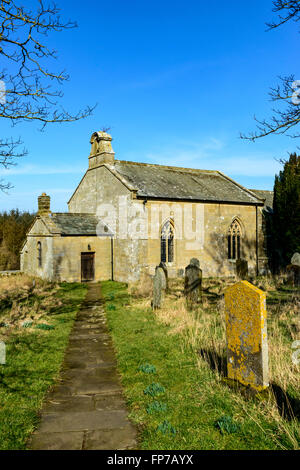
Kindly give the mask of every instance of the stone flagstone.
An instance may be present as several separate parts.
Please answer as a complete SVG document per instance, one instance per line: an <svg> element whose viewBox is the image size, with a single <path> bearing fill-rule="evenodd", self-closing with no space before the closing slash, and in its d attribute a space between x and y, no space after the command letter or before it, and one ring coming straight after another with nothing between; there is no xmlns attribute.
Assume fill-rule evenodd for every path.
<svg viewBox="0 0 300 470"><path fill-rule="evenodd" d="M136 448L136 430L129 420L125 402L122 393L122 389L116 366L116 361L111 339L107 329L105 315L101 299L101 289L99 284L89 284L87 296L77 316L71 333L60 376L60 381L47 395L42 408L40 425L31 437L27 447L33 450L99 450L109 449L120 450Z"/></svg>
<svg viewBox="0 0 300 470"><path fill-rule="evenodd" d="M261 390L269 386L268 367L267 317L266 306L266 294L262 291L246 281L241 281L226 289L225 294L225 305L227 348L227 360L228 378L236 380L245 385L250 386L257 390Z"/></svg>

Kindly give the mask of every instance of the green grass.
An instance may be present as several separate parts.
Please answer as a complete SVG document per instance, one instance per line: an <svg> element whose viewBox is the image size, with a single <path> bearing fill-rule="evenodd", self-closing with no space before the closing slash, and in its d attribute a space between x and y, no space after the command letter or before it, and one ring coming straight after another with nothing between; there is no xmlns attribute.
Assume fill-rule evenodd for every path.
<svg viewBox="0 0 300 470"><path fill-rule="evenodd" d="M158 321L150 308L138 308L134 299L129 297L125 284L108 281L102 283L102 292L109 305L106 309L108 324L116 349L119 367L132 421L138 426L140 432L139 445L141 449L163 450L184 449L289 449L297 447L296 438L300 443L299 428L297 422L284 423L285 428L278 424L278 420L267 414L268 400L245 396L238 390L234 390L221 380L219 375L204 361L200 362L196 352L180 334L170 334L170 327ZM155 368L155 375L147 373L141 366L149 364ZM154 391L159 389L159 397L154 393L145 393L145 390ZM158 401L165 406L157 405ZM116 309L111 308L112 303Z"/></svg>
<svg viewBox="0 0 300 470"><path fill-rule="evenodd" d="M36 329L34 323L28 328L19 328L11 332L6 343L6 365L0 365L0 450L21 450L26 448L26 441L35 428L38 422L38 413L40 409L46 392L58 376L64 353L75 317L81 303L86 293L86 286L82 284L69 284L63 283L57 294L62 301L62 305L43 318L49 324L40 329Z"/></svg>

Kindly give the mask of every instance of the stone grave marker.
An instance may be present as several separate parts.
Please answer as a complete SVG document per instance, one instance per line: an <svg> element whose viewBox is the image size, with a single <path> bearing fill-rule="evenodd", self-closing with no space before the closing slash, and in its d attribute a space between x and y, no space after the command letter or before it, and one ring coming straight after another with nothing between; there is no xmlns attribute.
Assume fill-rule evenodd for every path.
<svg viewBox="0 0 300 470"><path fill-rule="evenodd" d="M300 287L300 254L295 252L291 259L291 263L290 267L293 274L293 282L294 286Z"/></svg>
<svg viewBox="0 0 300 470"><path fill-rule="evenodd" d="M294 253L294 254L291 259L291 264L296 266L300 267L300 254L298 253Z"/></svg>
<svg viewBox="0 0 300 470"><path fill-rule="evenodd" d="M2 365L6 364L6 346L4 342L2 341L0 341L0 365Z"/></svg>
<svg viewBox="0 0 300 470"><path fill-rule="evenodd" d="M177 274L178 277L183 278L184 276L184 269L178 269Z"/></svg>
<svg viewBox="0 0 300 470"><path fill-rule="evenodd" d="M169 291L168 278L168 272L167 268L166 263L162 262L159 264L159 268L161 268L163 270L165 278L165 283L166 285L165 290L166 288L166 293L170 292Z"/></svg>
<svg viewBox="0 0 300 470"><path fill-rule="evenodd" d="M185 280L184 291L186 298L188 308L192 308L198 304L202 301L202 271L200 268L200 263L198 259L192 258L189 265L185 269Z"/></svg>
<svg viewBox="0 0 300 470"><path fill-rule="evenodd" d="M248 261L245 259L244 259L241 258L236 260L236 274L239 280L246 280L248 277Z"/></svg>
<svg viewBox="0 0 300 470"><path fill-rule="evenodd" d="M164 295L166 288L166 279L164 271L160 266L157 266L155 270L155 274L153 280L153 295L152 306L153 310L160 308L164 297Z"/></svg>
<svg viewBox="0 0 300 470"><path fill-rule="evenodd" d="M259 391L267 388L269 384L268 371L268 353L267 330L266 293L254 286L247 281L241 281L226 289L225 294L225 306L227 349L227 366L228 378L236 380L245 385Z"/></svg>

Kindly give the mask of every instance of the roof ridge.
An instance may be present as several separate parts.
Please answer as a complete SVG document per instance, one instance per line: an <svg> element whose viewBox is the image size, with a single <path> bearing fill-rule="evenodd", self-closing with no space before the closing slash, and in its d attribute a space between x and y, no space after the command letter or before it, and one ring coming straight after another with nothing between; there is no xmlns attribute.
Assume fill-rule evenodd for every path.
<svg viewBox="0 0 300 470"><path fill-rule="evenodd" d="M79 212L81 213L69 212L52 212L52 215L64 215L71 216L75 215L79 216L81 215L88 216L86 215L91 216L95 216L95 214L91 213L87 213Z"/></svg>
<svg viewBox="0 0 300 470"><path fill-rule="evenodd" d="M52 213L44 215L38 215L38 217L44 224L51 234L55 233L56 234L60 234L61 232L60 228L56 225L52 218Z"/></svg>
<svg viewBox="0 0 300 470"><path fill-rule="evenodd" d="M137 162L133 161L119 160L115 160L115 162L128 164L144 166L148 166L152 167L153 166L171 170L182 171L182 170L186 171L195 172L216 173L219 171L217 170L210 170L193 168L179 167L168 165L164 165L152 163Z"/></svg>
<svg viewBox="0 0 300 470"><path fill-rule="evenodd" d="M249 194L254 198L258 200L262 201L264 200L253 193L252 194L251 190L240 184L222 172L220 171L217 172L224 178L230 181L241 189L245 192Z"/></svg>
<svg viewBox="0 0 300 470"><path fill-rule="evenodd" d="M273 193L275 191L271 190L259 189L253 189L249 188L250 191L254 191L267 192Z"/></svg>

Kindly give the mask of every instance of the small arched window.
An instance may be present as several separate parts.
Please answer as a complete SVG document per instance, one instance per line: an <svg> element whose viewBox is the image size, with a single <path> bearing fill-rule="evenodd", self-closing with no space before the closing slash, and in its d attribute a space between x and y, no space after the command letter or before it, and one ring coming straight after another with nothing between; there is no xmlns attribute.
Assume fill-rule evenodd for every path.
<svg viewBox="0 0 300 470"><path fill-rule="evenodd" d="M237 219L235 219L232 223L229 228L227 237L228 241L228 259L234 260L239 259L240 259L241 255L241 240L242 234L241 227Z"/></svg>
<svg viewBox="0 0 300 470"><path fill-rule="evenodd" d="M174 258L174 228L171 221L169 219L163 226L161 232L161 262L165 262L169 263L173 262Z"/></svg>
<svg viewBox="0 0 300 470"><path fill-rule="evenodd" d="M38 260L38 266L41 267L42 267L42 246L40 240L37 244Z"/></svg>

